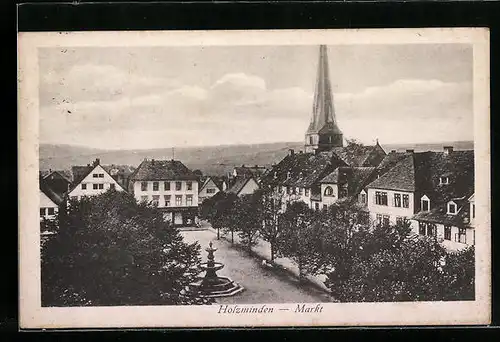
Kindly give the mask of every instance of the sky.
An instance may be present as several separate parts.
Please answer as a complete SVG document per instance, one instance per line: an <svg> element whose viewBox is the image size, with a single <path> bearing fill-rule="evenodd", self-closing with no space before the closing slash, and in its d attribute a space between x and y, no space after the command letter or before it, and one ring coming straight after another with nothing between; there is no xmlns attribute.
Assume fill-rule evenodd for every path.
<svg viewBox="0 0 500 342"><path fill-rule="evenodd" d="M39 48L39 65L40 143L67 144L109 149L139 149L296 141L302 141L311 117L319 46L302 46L116 47ZM381 144L439 142L473 139L472 76L472 46L460 44L408 45L328 45L328 54L336 120L346 139L354 139L367 144L379 139Z"/></svg>

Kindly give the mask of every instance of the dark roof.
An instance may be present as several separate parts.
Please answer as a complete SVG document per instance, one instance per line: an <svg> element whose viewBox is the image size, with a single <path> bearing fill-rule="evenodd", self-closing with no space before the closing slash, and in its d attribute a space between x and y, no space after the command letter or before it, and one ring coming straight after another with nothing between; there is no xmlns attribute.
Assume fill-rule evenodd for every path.
<svg viewBox="0 0 500 342"><path fill-rule="evenodd" d="M287 155L268 173L263 181L268 184L277 184L289 186L304 187L310 187L339 166L346 165L331 151L314 153L296 153Z"/></svg>
<svg viewBox="0 0 500 342"><path fill-rule="evenodd" d="M63 201L63 197L50 188L48 184L42 179L40 179L39 182L39 187L42 192L51 200L57 205L59 206Z"/></svg>
<svg viewBox="0 0 500 342"><path fill-rule="evenodd" d="M367 184L373 180L375 176L375 172L376 168L374 167L356 167L351 169L351 173L350 177L348 181L348 190L349 196L354 196L358 195L361 190L366 187Z"/></svg>
<svg viewBox="0 0 500 342"><path fill-rule="evenodd" d="M43 178L48 178L51 176L58 176L62 179L66 180L68 183L72 183L71 182L72 177L70 172L66 170L48 170L44 171L41 171L41 176L42 174Z"/></svg>
<svg viewBox="0 0 500 342"><path fill-rule="evenodd" d="M426 212L421 211L412 217L415 220L454 226L462 227L469 224L469 213L470 209L468 201L465 199L461 199L452 201L457 205L457 214L452 215L447 213L447 206L448 202L444 202L437 206Z"/></svg>
<svg viewBox="0 0 500 342"><path fill-rule="evenodd" d="M410 155L410 153L404 152L400 152L392 151L384 157L384 159L377 166L377 171L379 175L382 175L394 166L401 160L409 155Z"/></svg>
<svg viewBox="0 0 500 342"><path fill-rule="evenodd" d="M199 178L181 162L177 160L144 160L129 178L136 181L147 180L196 180Z"/></svg>
<svg viewBox="0 0 500 342"><path fill-rule="evenodd" d="M80 183L95 167L91 165L86 165L88 166L72 166L72 182L73 186L74 186Z"/></svg>
<svg viewBox="0 0 500 342"><path fill-rule="evenodd" d="M392 168L369 185L370 188L375 188L395 190L410 191L414 192L418 200L423 194L427 195L431 201L431 207L437 208L452 199L470 198L474 191L474 150L467 150L465 151L453 151L448 154L441 152L430 152L412 153L408 154L398 162ZM444 176L448 177L450 184L440 184L440 178Z"/></svg>
<svg viewBox="0 0 500 342"><path fill-rule="evenodd" d="M266 166L259 166L257 165L253 166L249 166L241 165L243 166L233 168L237 172L237 177L241 176L246 177L257 177L257 178L264 174L266 170Z"/></svg>
<svg viewBox="0 0 500 342"><path fill-rule="evenodd" d="M385 153L379 145L369 146L354 144L348 144L347 146L339 147L333 147L331 150L343 161L348 165L353 167L358 166L372 166L370 165L365 165L371 154L379 148L381 149L381 152Z"/></svg>
<svg viewBox="0 0 500 342"><path fill-rule="evenodd" d="M244 187L252 178L253 177L236 177L232 185L227 191L227 193L236 194L234 195L239 195L239 194Z"/></svg>
<svg viewBox="0 0 500 342"><path fill-rule="evenodd" d="M370 188L375 188L393 190L407 191L411 192L415 191L415 171L413 159L412 155L408 155L400 160L391 168L377 179L372 182L367 186Z"/></svg>
<svg viewBox="0 0 500 342"><path fill-rule="evenodd" d="M217 188L221 191L223 190L222 184L224 181L225 180L221 177L211 176L202 177L204 178L204 179L202 184L199 189L199 191L203 191L202 190L210 180L214 183Z"/></svg>

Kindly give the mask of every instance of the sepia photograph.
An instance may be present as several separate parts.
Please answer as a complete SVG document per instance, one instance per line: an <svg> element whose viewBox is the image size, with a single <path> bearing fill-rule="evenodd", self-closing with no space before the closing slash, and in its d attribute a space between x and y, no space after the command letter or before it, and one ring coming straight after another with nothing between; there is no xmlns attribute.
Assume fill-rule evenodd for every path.
<svg viewBox="0 0 500 342"><path fill-rule="evenodd" d="M489 50L487 29L448 29L340 30L197 32L97 32L21 33L19 39L20 307L23 328L129 327L330 326L489 324L490 314Z"/></svg>

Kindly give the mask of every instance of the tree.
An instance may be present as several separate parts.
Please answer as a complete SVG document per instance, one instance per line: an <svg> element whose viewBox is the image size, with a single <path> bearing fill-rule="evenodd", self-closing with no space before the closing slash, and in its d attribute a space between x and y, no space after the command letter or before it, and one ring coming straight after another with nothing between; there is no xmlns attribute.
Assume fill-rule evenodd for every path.
<svg viewBox="0 0 500 342"><path fill-rule="evenodd" d="M207 219L213 228L217 230L217 239L221 238L220 237L220 229L225 229L232 224L231 219L232 214L231 210L234 205L232 204L239 198L233 194L228 194L223 192L219 192L203 202L201 210L201 215Z"/></svg>
<svg viewBox="0 0 500 342"><path fill-rule="evenodd" d="M281 222L280 229L281 230L278 241L279 245L279 254L284 257L288 257L298 265L299 271L299 280L302 280L313 264L310 259L311 253L315 253L313 247L318 234L313 234L313 230L314 212L304 202L298 201L289 204Z"/></svg>
<svg viewBox="0 0 500 342"><path fill-rule="evenodd" d="M260 228L262 225L262 207L261 196L257 193L252 193L254 194L245 195L238 199L235 203L233 214L234 215L233 219L238 227L238 234L243 244L246 248L249 254L251 253L251 249L256 243L259 233Z"/></svg>
<svg viewBox="0 0 500 342"><path fill-rule="evenodd" d="M256 196L260 196L262 204L262 217L263 223L260 231L260 235L265 241L269 242L271 250L270 252L271 256L271 261L274 261L277 250L278 237L280 232L279 223L282 217L281 206L282 208L283 194L278 192L274 192L269 190L265 191L259 190L256 192Z"/></svg>
<svg viewBox="0 0 500 342"><path fill-rule="evenodd" d="M196 280L199 273L200 247L197 243L189 244L184 242L178 230L167 226L160 211L143 203L139 205L132 196L126 193L111 190L103 194L70 202L67 215L61 216L58 234L46 243L42 267L42 302L44 306L121 305L167 305L200 304L208 303L208 299L200 298L189 290L189 284Z"/></svg>
<svg viewBox="0 0 500 342"><path fill-rule="evenodd" d="M197 176L199 180L202 176L203 178L203 172L201 170L197 169L193 171L193 174Z"/></svg>

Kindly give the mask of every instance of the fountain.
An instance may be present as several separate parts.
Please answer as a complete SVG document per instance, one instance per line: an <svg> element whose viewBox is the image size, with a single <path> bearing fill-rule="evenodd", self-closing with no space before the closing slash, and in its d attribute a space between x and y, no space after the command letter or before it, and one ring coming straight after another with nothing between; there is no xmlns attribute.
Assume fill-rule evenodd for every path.
<svg viewBox="0 0 500 342"><path fill-rule="evenodd" d="M209 246L206 250L208 254L207 258L207 262L201 264L200 266L201 270L205 272L205 276L200 278L197 282L191 284L192 290L199 293L205 297L223 297L232 296L244 290L243 287L232 280L228 277L218 276L216 272L220 270L224 267L224 264L214 260L214 253L217 249L213 247L212 242L210 242Z"/></svg>

